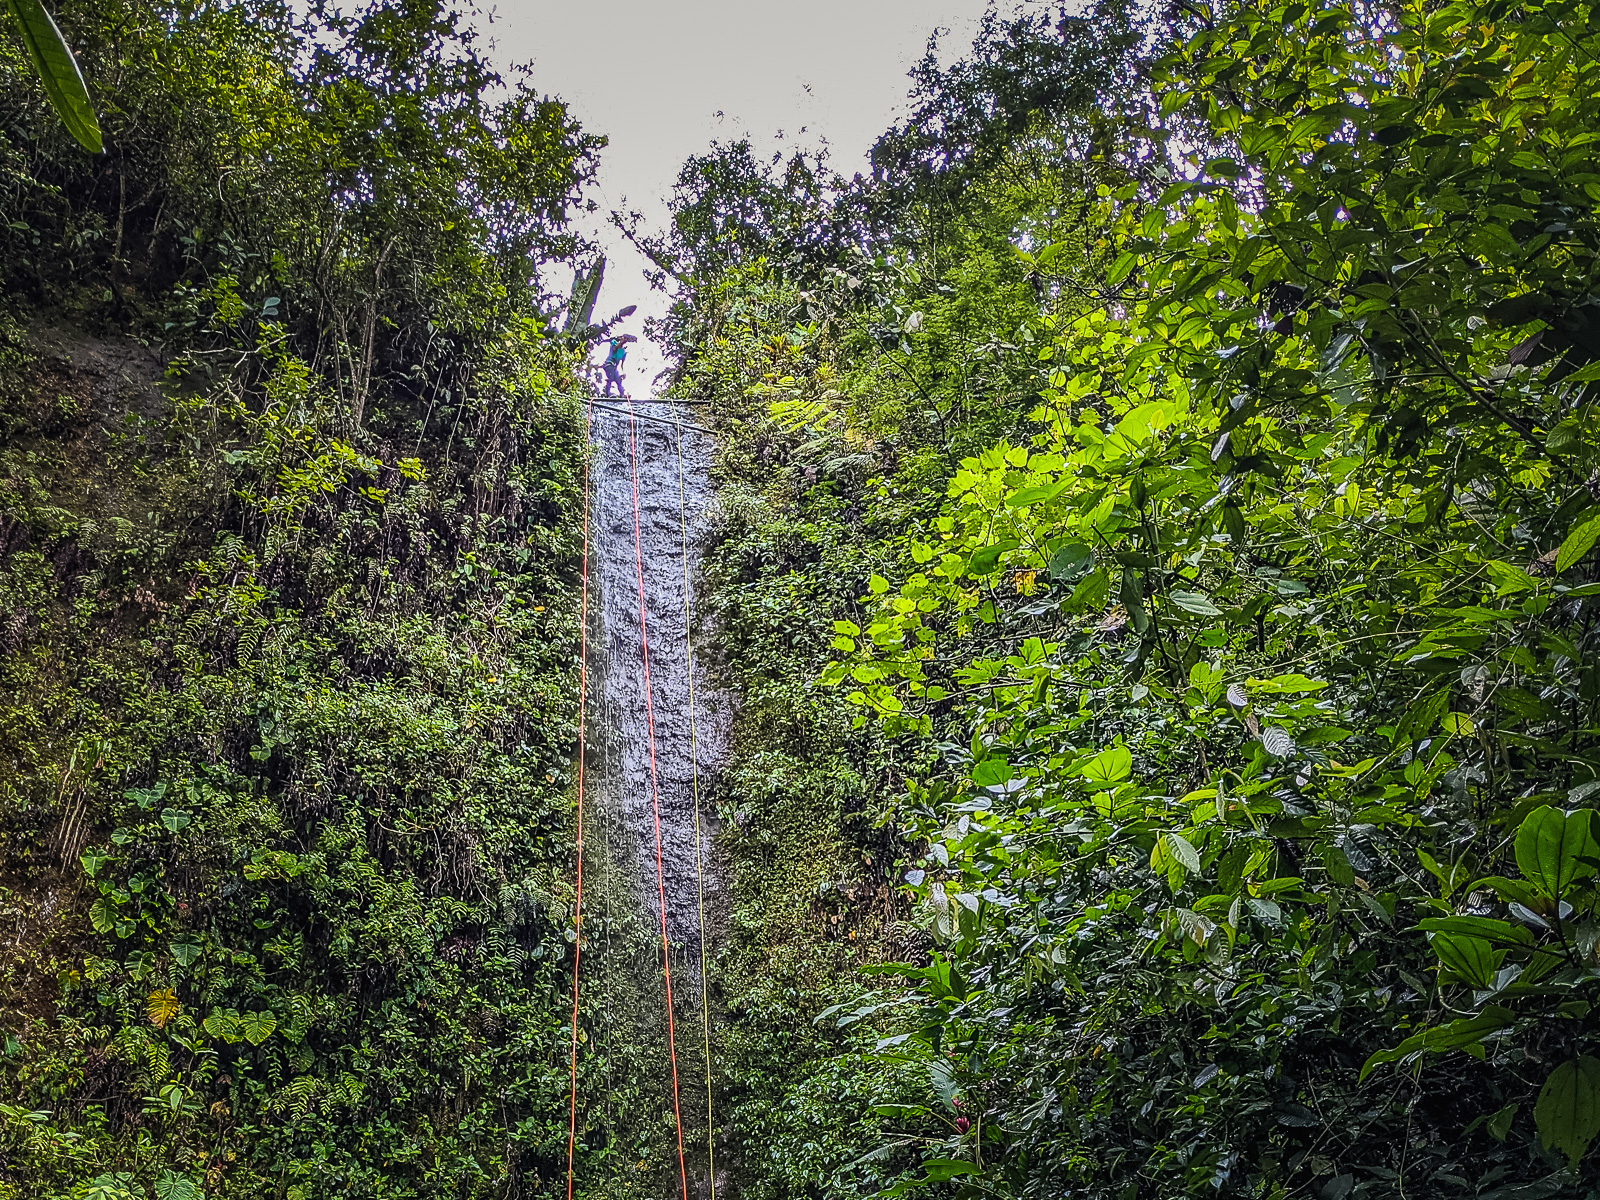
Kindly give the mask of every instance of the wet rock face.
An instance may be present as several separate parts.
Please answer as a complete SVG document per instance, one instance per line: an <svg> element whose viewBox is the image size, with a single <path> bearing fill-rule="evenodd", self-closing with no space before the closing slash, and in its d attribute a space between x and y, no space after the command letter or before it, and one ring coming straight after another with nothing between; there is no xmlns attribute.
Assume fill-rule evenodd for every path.
<svg viewBox="0 0 1600 1200"><path fill-rule="evenodd" d="M641 910L659 930L661 892L665 894L669 937L674 947L674 979L681 969L699 975L699 856L709 941L715 939L713 914L722 908L720 876L712 855L713 795L717 772L724 759L731 712L729 695L711 684L694 653L691 720L691 651L686 629L712 495L708 477L712 448L709 434L675 425L670 404L642 403L632 429L625 410L593 410L595 526L593 535L606 659L603 668L604 706L616 770L608 783L623 860L618 866L632 873ZM656 798L659 802L661 885L657 882ZM646 703L644 661L648 649L650 692ZM644 594L643 637L640 608L641 562ZM685 590L685 544L690 594ZM635 517L634 474L637 478L637 527ZM696 789L701 819L696 829Z"/></svg>

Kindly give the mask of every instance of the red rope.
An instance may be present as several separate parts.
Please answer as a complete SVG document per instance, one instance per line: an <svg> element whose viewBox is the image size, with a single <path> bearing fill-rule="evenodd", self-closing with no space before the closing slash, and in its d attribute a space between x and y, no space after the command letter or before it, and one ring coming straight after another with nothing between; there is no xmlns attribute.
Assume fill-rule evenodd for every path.
<svg viewBox="0 0 1600 1200"><path fill-rule="evenodd" d="M583 842L587 636L591 472L585 462L584 473L584 505L580 616L580 671L578 707L576 880L574 960L571 1035L571 1082L569 1116L567 1200L573 1198L576 1121L579 989L582 934ZM592 419L592 409L586 408L586 449L589 444L588 432Z"/></svg>
<svg viewBox="0 0 1600 1200"><path fill-rule="evenodd" d="M672 1075L674 1116L683 1200L689 1200L686 1172L675 1048L669 942L666 909L657 763L654 731L642 548L634 409L629 403L629 441L642 656L653 810L665 986L668 1041Z"/></svg>

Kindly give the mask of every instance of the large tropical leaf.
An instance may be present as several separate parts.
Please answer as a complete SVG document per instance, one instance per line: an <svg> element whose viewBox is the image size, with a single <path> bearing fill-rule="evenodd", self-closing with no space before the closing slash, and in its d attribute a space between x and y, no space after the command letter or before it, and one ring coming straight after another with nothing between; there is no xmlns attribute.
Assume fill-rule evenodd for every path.
<svg viewBox="0 0 1600 1200"><path fill-rule="evenodd" d="M1535 1118L1544 1146L1567 1154L1569 1165L1575 1167L1600 1129L1600 1061L1588 1055L1557 1066L1540 1091L1535 1112Z"/></svg>
<svg viewBox="0 0 1600 1200"><path fill-rule="evenodd" d="M1559 899L1573 882L1594 873L1591 864L1600 848L1596 846L1591 830L1592 813L1586 810L1568 815L1549 806L1542 806L1529 813L1520 826L1514 844L1515 859L1524 877L1550 899Z"/></svg>
<svg viewBox="0 0 1600 1200"><path fill-rule="evenodd" d="M103 149L100 128L82 75L73 54L51 16L38 0L5 0L34 67L42 81L49 99L69 132L89 152L99 154Z"/></svg>

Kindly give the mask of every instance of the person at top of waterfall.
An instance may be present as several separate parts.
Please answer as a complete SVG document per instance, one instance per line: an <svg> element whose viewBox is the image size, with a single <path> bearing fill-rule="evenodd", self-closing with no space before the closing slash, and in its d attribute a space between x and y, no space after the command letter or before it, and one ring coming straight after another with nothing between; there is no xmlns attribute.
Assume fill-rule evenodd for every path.
<svg viewBox="0 0 1600 1200"><path fill-rule="evenodd" d="M609 398L612 394L611 388L615 385L617 396L626 398L622 375L622 367L626 358L627 344L635 339L630 335L621 335L611 339L609 352L604 364L604 371L606 382L603 395Z"/></svg>

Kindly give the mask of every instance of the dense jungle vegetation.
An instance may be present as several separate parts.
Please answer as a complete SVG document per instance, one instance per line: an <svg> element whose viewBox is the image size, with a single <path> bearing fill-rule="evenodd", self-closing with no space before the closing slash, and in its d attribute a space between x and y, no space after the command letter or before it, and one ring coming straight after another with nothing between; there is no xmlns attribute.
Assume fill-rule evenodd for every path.
<svg viewBox="0 0 1600 1200"><path fill-rule="evenodd" d="M1177 3L1156 13L1107 0L1090 10L993 12L970 56L917 71L909 117L877 143L871 172L846 181L806 154L764 161L747 141L715 146L684 166L671 229L651 249L672 281L680 396L701 400L720 436L721 523L701 603L744 704L720 800L736 904L722 958L724 1090L748 1196L1154 1197L1548 1197L1598 1194L1600 934L1600 570L1600 20L1589 2Z"/></svg>
<svg viewBox="0 0 1600 1200"><path fill-rule="evenodd" d="M712 965L720 1192L763 1200L887 1197L1433 1197L1520 1200L1600 1194L1600 632L1600 22L1591 2L1100 4L992 10L971 53L918 67L907 113L853 179L808 153L767 160L747 141L713 146L684 166L668 231L634 229L673 288L674 392L718 433L718 526L703 567L698 644L741 701L716 800L728 909ZM347 11L267 0L71 0L56 14L96 101L103 154L88 155L53 113L18 44L0 43L0 927L0 1200L553 1196L565 1192L570 1011L585 347L559 332L549 277L585 249L571 225L604 144L525 78L496 70L466 20L435 0L391 0ZM658 1045L613 1027L586 997L576 1196L675 1193Z"/></svg>
<svg viewBox="0 0 1600 1200"><path fill-rule="evenodd" d="M0 1197L43 1198L522 1196L558 1187L565 1171L577 597L584 439L581 411L561 397L581 356L545 332L545 272L577 248L567 223L602 145L523 78L501 76L448 8L420 0L338 13L317 4L84 1L57 13L98 105L106 152L93 158L68 137L9 32L0 56L0 819L5 937L0 1115Z"/></svg>

